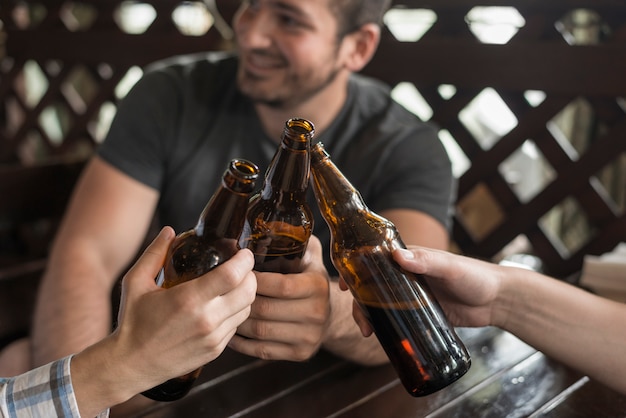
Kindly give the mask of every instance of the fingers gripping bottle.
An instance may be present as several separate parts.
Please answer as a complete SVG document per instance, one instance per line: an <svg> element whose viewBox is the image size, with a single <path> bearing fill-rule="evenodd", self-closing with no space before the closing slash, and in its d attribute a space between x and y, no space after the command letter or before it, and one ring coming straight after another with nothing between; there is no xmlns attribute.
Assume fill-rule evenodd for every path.
<svg viewBox="0 0 626 418"><path fill-rule="evenodd" d="M369 210L359 193L343 175L330 159L322 144L318 143L312 147L311 156L312 164L311 168L314 190L321 212L331 231L331 258L334 265L369 319L375 333L406 389L413 396L422 396L430 394L454 382L467 372L471 363L468 352L444 314L438 302L421 276L413 274L400 268L392 259L392 250L405 247L393 223Z"/></svg>
<svg viewBox="0 0 626 418"><path fill-rule="evenodd" d="M199 277L230 258L239 250L238 241L243 225L250 195L253 191L259 174L257 166L246 160L236 159L231 161L223 175L221 184L215 192L203 210L195 227L177 235L167 252L164 264L156 283L165 289ZM167 381L142 393L146 397L159 401L174 401L186 395L201 372L201 367L185 375Z"/></svg>
<svg viewBox="0 0 626 418"><path fill-rule="evenodd" d="M293 118L286 121L280 144L265 174L262 189L251 197L244 227L240 240L241 247L250 249L255 254L255 269L259 271L270 271L284 273L297 273L302 271L301 262L313 229L313 215L305 197L309 183L310 167L310 146L314 131L314 126L309 120Z"/></svg>

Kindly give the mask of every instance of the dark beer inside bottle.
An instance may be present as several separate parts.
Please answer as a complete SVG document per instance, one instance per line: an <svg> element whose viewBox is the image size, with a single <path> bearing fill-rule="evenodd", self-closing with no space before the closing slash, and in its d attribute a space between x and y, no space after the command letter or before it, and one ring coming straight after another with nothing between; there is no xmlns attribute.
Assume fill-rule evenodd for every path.
<svg viewBox="0 0 626 418"><path fill-rule="evenodd" d="M419 329L424 322L429 322L429 318L424 317L424 310L418 308L400 309L392 307L375 307L363 305L372 326L376 331L376 335L395 369L401 381L409 393L416 397L430 394L446 386L460 378L468 369L458 367L464 363L463 353L450 334L451 330L443 328L434 328L424 332ZM449 346L442 350L438 350L437 340L444 340L456 348L457 352L449 352Z"/></svg>
<svg viewBox="0 0 626 418"><path fill-rule="evenodd" d="M426 396L450 384L466 373L469 368L469 356L458 338L453 328L449 326L441 308L432 295L426 283L399 268L386 253L378 248L367 246L345 253L342 264L349 267L352 271L341 276L347 278L352 276L356 277L350 287L355 297L366 313L375 333L407 391L414 396Z"/></svg>
<svg viewBox="0 0 626 418"><path fill-rule="evenodd" d="M170 248L171 256L166 258L168 260L164 266L166 280L161 283L156 282L164 288L169 288L198 277L209 271L228 258L239 249L238 244L238 240L234 238L226 238L216 239L212 245L208 246L204 243L201 237L190 233L181 239L174 242Z"/></svg>
<svg viewBox="0 0 626 418"><path fill-rule="evenodd" d="M269 271L287 273L297 273L301 271L301 262L307 247L307 239L302 237L288 234L278 234L271 233L267 234L258 234L254 235L249 238L249 243L244 244L253 252L255 259L255 270L260 271Z"/></svg>

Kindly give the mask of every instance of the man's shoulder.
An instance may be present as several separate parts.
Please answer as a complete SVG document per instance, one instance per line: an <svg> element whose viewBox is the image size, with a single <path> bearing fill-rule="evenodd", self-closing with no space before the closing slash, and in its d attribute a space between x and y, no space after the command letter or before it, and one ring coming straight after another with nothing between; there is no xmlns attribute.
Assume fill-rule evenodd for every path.
<svg viewBox="0 0 626 418"><path fill-rule="evenodd" d="M154 62L146 66L144 72L146 76L166 76L186 80L208 79L233 77L237 66L237 57L233 53L217 51L199 53L174 56Z"/></svg>
<svg viewBox="0 0 626 418"><path fill-rule="evenodd" d="M146 72L161 71L177 68L192 68L198 66L213 66L217 67L235 64L236 66L236 56L234 53L225 51L208 51L197 53L172 56L151 63L146 66Z"/></svg>
<svg viewBox="0 0 626 418"><path fill-rule="evenodd" d="M167 101L194 102L211 103L219 98L232 97L236 90L236 70L238 63L237 56L232 53L222 52L206 52L202 53L174 56L154 62L145 67L143 75L133 88L139 97L149 97L162 103Z"/></svg>
<svg viewBox="0 0 626 418"><path fill-rule="evenodd" d="M350 79L350 89L357 95L359 103L363 99L370 101L376 101L381 103L388 103L391 99L391 88L387 84L380 80L358 73L353 73Z"/></svg>
<svg viewBox="0 0 626 418"><path fill-rule="evenodd" d="M365 118L378 128L382 125L387 125L385 130L396 133L399 130L416 129L420 131L424 129L428 130L432 129L435 125L424 121L393 98L391 87L382 81L371 77L360 74L353 74L350 83L353 96L355 100L352 101L353 105L359 110L358 114Z"/></svg>

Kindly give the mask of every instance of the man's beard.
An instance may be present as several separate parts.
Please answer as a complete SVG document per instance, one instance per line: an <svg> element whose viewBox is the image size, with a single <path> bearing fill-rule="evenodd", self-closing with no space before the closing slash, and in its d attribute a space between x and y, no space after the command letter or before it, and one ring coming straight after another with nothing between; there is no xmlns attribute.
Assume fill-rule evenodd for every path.
<svg viewBox="0 0 626 418"><path fill-rule="evenodd" d="M237 84L239 91L254 104L258 104L277 109L286 109L297 106L313 97L328 86L334 82L339 73L339 68L333 68L331 72L327 74L325 78L304 90L298 90L303 83L299 82L301 80L307 80L307 77L292 77L282 85L288 87L281 89L278 94L268 93L264 91L257 92L254 88L246 88L245 84L254 83L255 81L245 80L242 86L241 76L237 77Z"/></svg>

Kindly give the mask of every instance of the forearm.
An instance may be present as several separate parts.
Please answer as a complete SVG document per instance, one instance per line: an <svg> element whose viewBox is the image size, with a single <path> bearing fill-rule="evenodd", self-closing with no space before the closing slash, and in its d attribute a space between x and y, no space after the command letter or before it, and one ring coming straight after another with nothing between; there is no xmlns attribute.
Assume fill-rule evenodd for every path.
<svg viewBox="0 0 626 418"><path fill-rule="evenodd" d="M366 365L376 365L388 362L387 357L375 336L364 337L352 316L352 306L353 298L350 292L340 290L339 286L336 280L331 280L330 285L331 317L331 323L324 338L323 348L337 355L352 361Z"/></svg>
<svg viewBox="0 0 626 418"><path fill-rule="evenodd" d="M526 342L543 352L626 394L626 382L623 378L626 373L626 364L621 357L626 347L626 305L604 299L575 287L539 274L521 270L498 267L502 272L502 285L497 302L494 306L494 324L513 333Z"/></svg>
<svg viewBox="0 0 626 418"><path fill-rule="evenodd" d="M74 252L68 248L65 254L53 258L41 282L34 319L32 339L33 343L33 364L37 366L79 351L105 337L111 330L111 291L114 279L108 269L103 268L102 263L81 252Z"/></svg>
<svg viewBox="0 0 626 418"><path fill-rule="evenodd" d="M76 186L51 251L47 268L39 292L34 324L34 361L38 364L72 353L76 353L108 334L111 327L111 292L116 280L137 252L150 225L158 197L158 192L119 171L96 156L86 167Z"/></svg>

